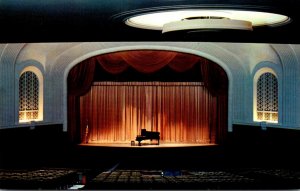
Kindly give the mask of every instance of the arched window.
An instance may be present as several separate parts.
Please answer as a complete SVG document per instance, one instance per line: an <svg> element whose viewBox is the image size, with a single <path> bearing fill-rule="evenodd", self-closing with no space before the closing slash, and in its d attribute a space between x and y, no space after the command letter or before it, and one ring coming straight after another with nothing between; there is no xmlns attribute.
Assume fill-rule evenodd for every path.
<svg viewBox="0 0 300 191"><path fill-rule="evenodd" d="M32 121L42 120L43 116L42 115L41 101L42 103L41 96L41 83L37 74L32 71L23 71L20 76L19 81L19 122L23 122Z"/></svg>
<svg viewBox="0 0 300 191"><path fill-rule="evenodd" d="M256 95L254 95L256 98L256 105L255 116L254 120L259 121L264 121L269 122L278 123L278 81L276 76L275 73L270 71L271 72L265 72L258 76L256 84Z"/></svg>

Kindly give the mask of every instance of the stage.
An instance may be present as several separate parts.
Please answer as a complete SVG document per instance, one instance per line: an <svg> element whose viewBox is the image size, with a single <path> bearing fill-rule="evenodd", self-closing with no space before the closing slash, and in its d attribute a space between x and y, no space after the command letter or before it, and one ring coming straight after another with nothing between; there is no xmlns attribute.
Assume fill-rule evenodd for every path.
<svg viewBox="0 0 300 191"><path fill-rule="evenodd" d="M76 154L76 158L81 160L83 164L94 166L106 164L113 166L120 163L118 167L120 169L141 169L145 170L162 169L193 169L200 164L205 167L211 166L213 164L214 167L222 165L224 162L224 153L220 145L214 144L168 143L162 143L159 145L150 145L142 144L142 146L133 146L129 143L100 143L96 144L90 143L77 145Z"/></svg>
<svg viewBox="0 0 300 191"><path fill-rule="evenodd" d="M154 148L181 148L200 147L210 147L219 146L216 144L208 144L184 143L160 143L158 146L156 143L152 143L152 144L148 142L142 143L140 147L136 141L134 145L133 144L132 146L130 142L128 143L89 143L83 144L85 143L79 144L79 146L86 147L103 147L122 148L131 148L135 149Z"/></svg>

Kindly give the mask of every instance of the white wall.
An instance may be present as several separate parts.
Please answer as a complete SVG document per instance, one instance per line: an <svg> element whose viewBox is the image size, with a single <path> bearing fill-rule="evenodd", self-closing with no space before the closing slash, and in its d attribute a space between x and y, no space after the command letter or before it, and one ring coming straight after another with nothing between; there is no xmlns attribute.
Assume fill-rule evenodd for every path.
<svg viewBox="0 0 300 191"><path fill-rule="evenodd" d="M231 131L231 124L250 124L259 125L253 121L253 77L255 72L261 67L266 65L272 68L279 73L282 89L279 93L281 98L280 103L281 120L279 124L274 126L286 128L300 128L300 86L300 66L299 62L300 56L300 45L286 45L224 43L190 42L102 42L98 43L44 43L22 44L0 44L0 124L0 128L8 128L20 125L17 119L18 109L17 85L15 78L19 70L31 63L40 69L44 75L44 119L41 123L63 123L66 131L67 124L66 115L66 81L68 73L71 68L83 60L95 55L122 50L145 49L154 49L179 51L194 54L208 58L223 67L227 74L229 79L229 115L228 130Z"/></svg>
<svg viewBox="0 0 300 191"><path fill-rule="evenodd" d="M17 57L19 53L22 49L24 45L25 44L12 44L8 45L1 45L0 48L1 55L0 60L0 127L12 127L16 125L15 118L16 118L15 113L15 79L15 65Z"/></svg>

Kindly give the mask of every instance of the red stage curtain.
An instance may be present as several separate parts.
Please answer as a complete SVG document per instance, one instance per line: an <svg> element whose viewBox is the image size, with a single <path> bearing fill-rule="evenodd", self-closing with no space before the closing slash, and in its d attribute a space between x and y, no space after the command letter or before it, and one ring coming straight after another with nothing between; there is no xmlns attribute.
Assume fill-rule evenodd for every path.
<svg viewBox="0 0 300 191"><path fill-rule="evenodd" d="M211 96L201 82L94 82L90 92L80 98L81 118L82 129L85 129L88 120L89 128L89 142L102 143L112 143L124 142L128 143L136 137L140 133L142 128L145 128L149 131L160 131L162 142L179 143L216 143L210 131L210 114L212 113L210 105L212 97ZM82 137L83 142L85 137Z"/></svg>
<svg viewBox="0 0 300 191"><path fill-rule="evenodd" d="M93 140L105 142L118 141L128 141L134 139L136 135L140 133L140 128L146 128L150 130L161 131L162 140L169 142L203 142L220 143L223 141L227 131L228 87L228 80L226 74L223 69L216 64L197 56L181 53L169 51L145 50L129 51L112 53L93 57L79 64L70 71L68 78L68 127L72 140L85 140L79 135L84 136L86 125L89 125L90 136L88 140ZM201 65L201 71L198 72L203 78L203 85L194 85L177 82L172 85L166 83L154 84L159 82L147 82L145 85L140 82L129 82L126 84L108 84L100 84L90 87L93 81L95 66L98 62L107 72L117 74L125 71L128 65L143 73L151 73L156 71L167 65L174 70L178 72L183 72L193 67L196 63Z"/></svg>
<svg viewBox="0 0 300 191"><path fill-rule="evenodd" d="M132 66L134 68L138 71L144 73L152 73L157 71L167 65L174 70L178 72L183 72L187 70L192 68L200 59L200 57L192 55L187 55L187 54L169 51L142 50L136 51L129 51L119 52L101 55L96 57L99 64L108 72L113 74L117 74L123 72L128 66Z"/></svg>
<svg viewBox="0 0 300 191"><path fill-rule="evenodd" d="M169 63L170 68L177 72L183 72L188 70L192 68L196 63L201 62L202 62L203 58L193 55L188 55L184 53L177 53L175 58Z"/></svg>
<svg viewBox="0 0 300 191"><path fill-rule="evenodd" d="M68 131L69 139L72 141L76 142L80 142L80 137L79 135L81 134L80 129L80 113L79 96L84 94L88 92L93 82L96 64L95 59L92 58L84 61L72 68L69 73L68 78Z"/></svg>
<svg viewBox="0 0 300 191"><path fill-rule="evenodd" d="M107 54L99 56L96 57L96 58L98 62L103 68L104 69L108 72L113 74L117 74L121 73L127 69L129 65L123 59L121 55L116 53L110 53L112 54Z"/></svg>
<svg viewBox="0 0 300 191"><path fill-rule="evenodd" d="M207 60L201 63L201 73L205 87L208 89L212 96L211 103L211 112L210 116L211 116L210 128L212 132L212 136L214 136L218 143L224 143L225 139L226 139L228 119L228 79L226 74L224 70L218 65Z"/></svg>

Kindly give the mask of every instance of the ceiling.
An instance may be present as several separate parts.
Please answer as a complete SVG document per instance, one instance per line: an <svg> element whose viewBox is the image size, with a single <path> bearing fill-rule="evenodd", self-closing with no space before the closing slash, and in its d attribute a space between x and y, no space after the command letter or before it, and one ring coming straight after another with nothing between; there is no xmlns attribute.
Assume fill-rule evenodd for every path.
<svg viewBox="0 0 300 191"><path fill-rule="evenodd" d="M117 41L188 41L211 42L244 42L298 44L300 43L300 18L299 10L300 6L300 0L50 0L46 1L34 0L7 0L5 1L0 1L0 24L1 28L0 43L7 43L34 42L76 42ZM196 8L231 9L246 10L263 11L282 14L289 16L292 20L289 24L277 27L257 27L252 32L222 31L211 31L187 33L185 32L178 32L171 34L163 34L159 31L133 28L124 24L124 20L130 16L151 11L157 11L175 9L194 9Z"/></svg>

